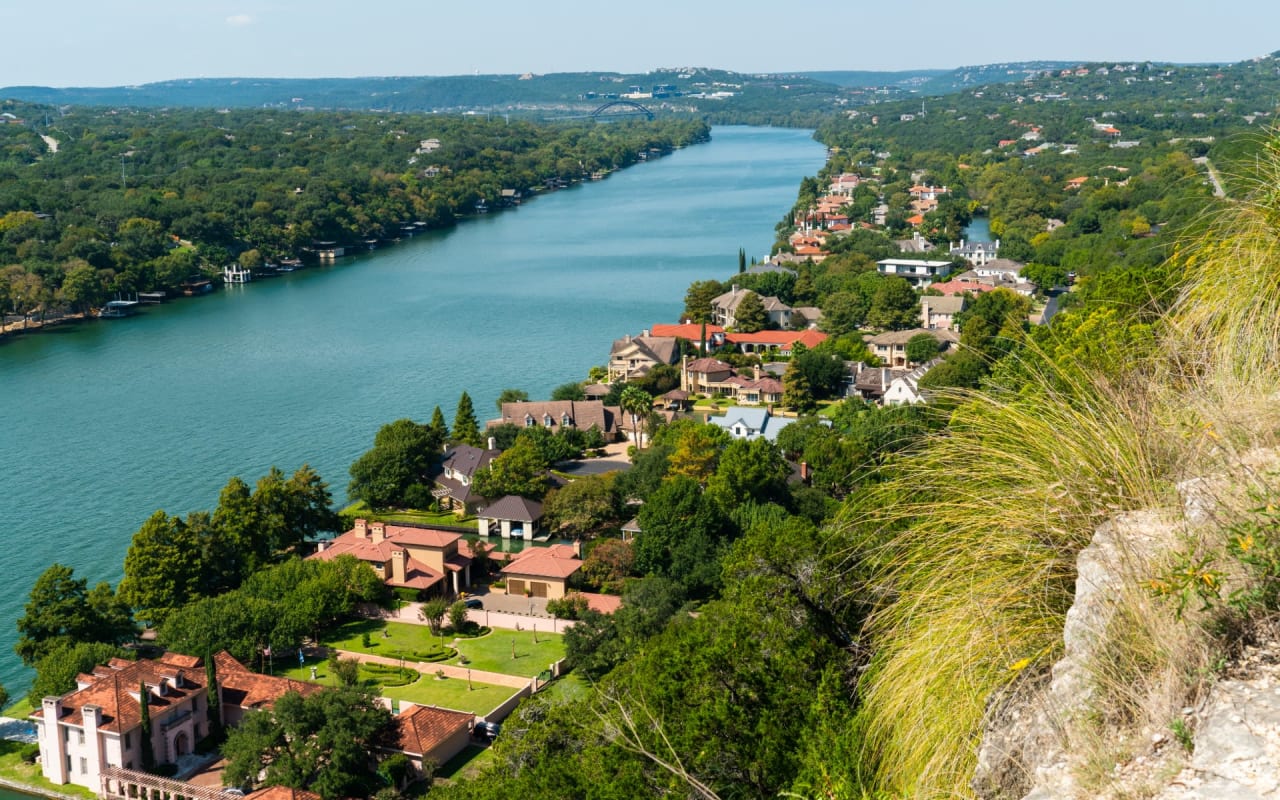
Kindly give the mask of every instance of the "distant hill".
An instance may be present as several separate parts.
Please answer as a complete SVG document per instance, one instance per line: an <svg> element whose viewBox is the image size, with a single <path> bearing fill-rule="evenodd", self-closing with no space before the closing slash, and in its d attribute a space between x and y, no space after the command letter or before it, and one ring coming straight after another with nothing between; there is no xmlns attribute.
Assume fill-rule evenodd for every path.
<svg viewBox="0 0 1280 800"><path fill-rule="evenodd" d="M891 87L928 95L941 95L981 85L1016 82L1047 71L1057 71L1083 63L1059 61L1026 61L961 67L949 70L863 71L818 71L801 73L806 77L844 87Z"/></svg>

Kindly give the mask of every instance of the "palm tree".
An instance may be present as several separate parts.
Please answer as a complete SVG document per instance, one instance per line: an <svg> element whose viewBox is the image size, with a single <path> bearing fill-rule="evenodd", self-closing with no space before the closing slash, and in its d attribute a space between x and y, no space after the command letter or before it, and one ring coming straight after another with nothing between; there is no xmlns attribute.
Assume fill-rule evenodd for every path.
<svg viewBox="0 0 1280 800"><path fill-rule="evenodd" d="M647 417L653 408L653 399L648 393L636 386L627 386L620 395L619 404L622 410L630 414L632 419L632 429L635 435L638 449L643 449L644 438L641 434L640 421L641 416Z"/></svg>

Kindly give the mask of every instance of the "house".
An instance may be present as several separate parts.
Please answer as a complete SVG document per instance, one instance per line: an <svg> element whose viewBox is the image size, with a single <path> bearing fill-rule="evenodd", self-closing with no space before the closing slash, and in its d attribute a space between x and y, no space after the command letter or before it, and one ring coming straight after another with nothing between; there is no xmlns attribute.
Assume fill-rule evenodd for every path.
<svg viewBox="0 0 1280 800"><path fill-rule="evenodd" d="M723 416L709 418L707 422L723 428L735 439L753 440L763 438L771 442L775 441L779 431L797 420L793 418L775 417L765 408L754 408L730 406Z"/></svg>
<svg viewBox="0 0 1280 800"><path fill-rule="evenodd" d="M654 366L675 364L679 358L680 350L678 338L671 336L653 336L646 330L639 336L633 337L629 335L613 342L607 366L608 379L610 383L617 381L627 382L645 376Z"/></svg>
<svg viewBox="0 0 1280 800"><path fill-rule="evenodd" d="M711 301L713 322L727 328L736 324L736 311L745 296L756 294L750 290L742 289L734 283L730 292L718 296ZM766 324L782 328L790 327L792 308L775 297L760 297L766 316Z"/></svg>
<svg viewBox="0 0 1280 800"><path fill-rule="evenodd" d="M926 392L919 387L919 381L928 371L941 362L942 358L936 358L908 372L894 378L883 395L882 402L884 406L903 405L911 405L927 402Z"/></svg>
<svg viewBox="0 0 1280 800"><path fill-rule="evenodd" d="M654 336L671 337L688 341L701 349L704 335L708 349L717 349L723 345L725 332L722 326L709 323L705 324L690 322L675 324L656 324L652 326L651 331Z"/></svg>
<svg viewBox="0 0 1280 800"><path fill-rule="evenodd" d="M926 253L935 249L935 245L927 239L922 236L918 231L914 231L911 239L895 240L894 243L902 253Z"/></svg>
<svg viewBox="0 0 1280 800"><path fill-rule="evenodd" d="M954 279L944 282L931 284L928 289L939 291L942 295L951 296L968 293L979 294L990 291L994 291L997 287L973 281L963 281Z"/></svg>
<svg viewBox="0 0 1280 800"><path fill-rule="evenodd" d="M76 688L60 696L47 696L30 716L36 728L43 777L56 785L77 784L99 792L103 787L103 772L109 768L140 770L142 766L142 704L146 702L151 730L151 750L157 764L171 764L192 752L196 743L208 735L209 702L203 659L170 652L157 658L132 661L116 658L76 677ZM219 712L225 725L236 726L248 709L268 707L289 690L306 694L322 690L316 685L252 673L224 651L216 655Z"/></svg>
<svg viewBox="0 0 1280 800"><path fill-rule="evenodd" d="M567 591L567 581L583 566L575 547L567 545L553 545L549 547L532 547L524 549L501 569L507 584L507 595L526 594L533 597L552 599L562 599Z"/></svg>
<svg viewBox="0 0 1280 800"><path fill-rule="evenodd" d="M705 357L692 360L686 358L682 364L682 389L689 392L707 395L726 395L734 393L734 389L724 381L735 373L730 365L715 358Z"/></svg>
<svg viewBox="0 0 1280 800"><path fill-rule="evenodd" d="M436 488L431 492L444 508L453 510L460 518L472 513L485 499L471 489L472 481L476 472L487 467L501 452L492 446L487 449L483 449L463 444L452 445L445 452L440 472L432 477Z"/></svg>
<svg viewBox="0 0 1280 800"><path fill-rule="evenodd" d="M538 535L539 524L543 517L543 507L541 502L513 495L506 495L477 513L479 534L483 536L500 535L502 539L519 538L531 540Z"/></svg>
<svg viewBox="0 0 1280 800"><path fill-rule="evenodd" d="M924 296L920 297L921 319L921 327L927 329L952 330L956 328L955 317L965 309L966 301L963 295L954 295L950 296Z"/></svg>
<svg viewBox="0 0 1280 800"><path fill-rule="evenodd" d="M423 596L430 594L456 594L471 585L471 557L459 552L460 535L455 532L405 525L394 525L357 518L352 529L327 542L321 542L318 551L307 558L331 560L341 555L351 555L370 565L386 584L393 587L415 589Z"/></svg>
<svg viewBox="0 0 1280 800"><path fill-rule="evenodd" d="M848 394L872 402L880 402L894 380L905 374L905 370L893 369L885 367L867 367L859 362Z"/></svg>
<svg viewBox="0 0 1280 800"><path fill-rule="evenodd" d="M502 403L501 418L487 422L488 428L503 424L512 424L522 427L542 426L550 429L553 433L563 428L575 428L581 430L598 429L608 441L613 441L618 437L622 413L617 407L605 406L602 401L594 400L578 401L531 401Z"/></svg>
<svg viewBox="0 0 1280 800"><path fill-rule="evenodd" d="M940 351L959 341L956 334L949 330L916 328L902 331L893 331L865 337L864 340L873 353L883 363L892 367L907 367L909 362L906 356L906 344L914 337L922 333L930 334L939 341Z"/></svg>
<svg viewBox="0 0 1280 800"><path fill-rule="evenodd" d="M638 517L634 517L621 527L621 537L623 542L631 542L642 531L638 521Z"/></svg>
<svg viewBox="0 0 1280 800"><path fill-rule="evenodd" d="M929 260L917 260L898 258L889 258L877 261L877 270L883 275L895 275L906 279L917 289L924 288L934 281L947 276L951 271L952 265L951 261Z"/></svg>
<svg viewBox="0 0 1280 800"><path fill-rule="evenodd" d="M961 239L958 244L952 241L949 246L949 255L961 257L970 264L976 266L984 264L997 258L1000 245L1000 241L990 242L977 242Z"/></svg>
<svg viewBox="0 0 1280 800"><path fill-rule="evenodd" d="M806 329L802 331L762 331L751 333L729 333L725 335L726 342L735 345L741 353L764 353L775 349L781 356L790 356L797 342L811 349L826 341L828 335L819 331Z"/></svg>
<svg viewBox="0 0 1280 800"><path fill-rule="evenodd" d="M394 747L386 749L401 753L408 757L419 775L424 774L424 764L442 766L468 746L475 723L475 714L401 701L401 712L396 716L397 734Z"/></svg>

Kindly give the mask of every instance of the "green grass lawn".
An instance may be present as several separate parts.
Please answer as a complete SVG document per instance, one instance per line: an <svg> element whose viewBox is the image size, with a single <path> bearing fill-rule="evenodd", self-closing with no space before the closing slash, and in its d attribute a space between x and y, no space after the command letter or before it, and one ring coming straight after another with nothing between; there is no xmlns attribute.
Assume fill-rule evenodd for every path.
<svg viewBox="0 0 1280 800"><path fill-rule="evenodd" d="M403 652L405 659L426 661L428 658L413 658L411 653L420 653L424 655L441 652L441 637L432 635L428 626L377 620L356 620L342 625L325 633L322 637L322 644L334 648L383 656L398 659ZM446 646L453 636L446 632L443 639ZM367 633L370 646L364 646L364 637Z"/></svg>
<svg viewBox="0 0 1280 800"><path fill-rule="evenodd" d="M475 523L475 516L458 517L451 511L436 512L413 510L399 510L373 513L364 502L360 501L352 504L343 509L339 513L346 515L364 516L368 518L389 522L406 522L419 524L432 525L465 526L469 523Z"/></svg>
<svg viewBox="0 0 1280 800"><path fill-rule="evenodd" d="M476 744L472 744L441 766L436 775L437 779L448 782L460 779L469 779L475 777L487 766L493 762L492 748Z"/></svg>
<svg viewBox="0 0 1280 800"><path fill-rule="evenodd" d="M38 765L25 763L21 760L20 751L24 745L12 741L0 740L0 776L10 780L53 792L95 799L97 793L73 784L57 785L50 782L42 776Z"/></svg>
<svg viewBox="0 0 1280 800"><path fill-rule="evenodd" d="M438 679L428 663L418 680L404 686L376 686L384 676L361 669L361 679L375 684L374 690L381 696L399 700L405 700L422 705L433 705L483 715L489 712L514 694L518 689L474 681L468 682L466 678L454 678ZM330 673L327 661L322 659L308 659L304 665L293 665L286 669L276 669L276 675L332 687L336 685L336 677ZM316 679L312 681L310 669L316 667Z"/></svg>
<svg viewBox="0 0 1280 800"><path fill-rule="evenodd" d="M34 709L34 707L25 696L7 708L0 712L0 716L10 717L16 719L24 719L29 716Z"/></svg>
<svg viewBox="0 0 1280 800"><path fill-rule="evenodd" d="M571 672L555 680L545 688L538 692L538 697L544 697L549 703L558 704L574 701L586 696L591 690L590 684L576 673Z"/></svg>
<svg viewBox="0 0 1280 800"><path fill-rule="evenodd" d="M538 633L535 645L533 631L512 631L503 629L494 631L487 636L471 639L459 639L456 645L460 655L469 658L468 666L476 669L530 678L549 668L552 663L564 657L565 651L561 634ZM452 659L448 663L459 664L461 659ZM512 659L513 643L516 659Z"/></svg>

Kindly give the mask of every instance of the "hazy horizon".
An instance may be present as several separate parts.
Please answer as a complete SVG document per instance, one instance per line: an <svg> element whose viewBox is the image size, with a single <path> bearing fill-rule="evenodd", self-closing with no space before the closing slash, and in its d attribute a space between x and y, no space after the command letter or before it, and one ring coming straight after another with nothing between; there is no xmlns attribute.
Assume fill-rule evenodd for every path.
<svg viewBox="0 0 1280 800"><path fill-rule="evenodd" d="M537 6L506 0L490 0L480 15L461 7L392 0L359 6L332 0L122 0L110 3L69 0L55 9L19 2L0 8L0 27L10 33L0 51L0 86L106 87L203 78L260 78L439 77L456 75L591 72L644 73L663 68L706 67L745 73L926 70L1021 61L1227 63L1264 55L1280 48L1272 33L1280 19L1280 7L1257 0L1244 0L1204 13L1203 4L1172 0L1152 10L1094 0L1080 0L1067 8L1032 13L1014 0L979 0L966 6L934 0L918 0L907 15L883 5L863 8L816 2L790 13L762 0L692 4L655 0L642 8L616 8L574 0L546 0Z"/></svg>

